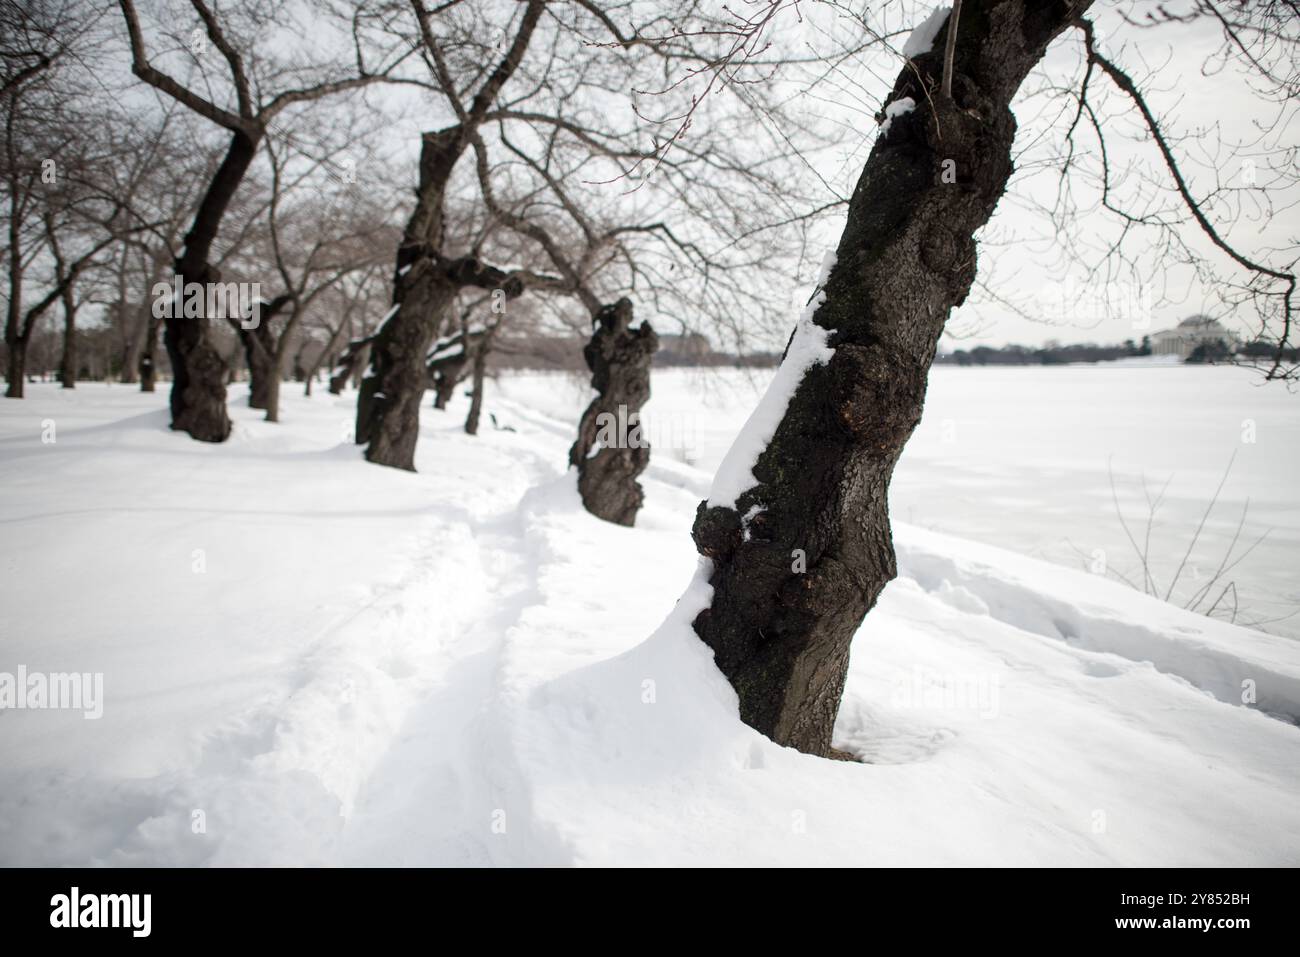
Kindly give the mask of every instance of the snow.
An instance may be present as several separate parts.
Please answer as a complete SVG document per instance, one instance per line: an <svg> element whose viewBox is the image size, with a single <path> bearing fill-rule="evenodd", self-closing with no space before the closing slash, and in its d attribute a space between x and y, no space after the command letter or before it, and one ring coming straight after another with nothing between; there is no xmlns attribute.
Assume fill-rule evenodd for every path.
<svg viewBox="0 0 1300 957"><path fill-rule="evenodd" d="M884 136L889 132L894 118L913 112L917 103L912 97L904 97L885 105L885 118L880 127L880 135Z"/></svg>
<svg viewBox="0 0 1300 957"><path fill-rule="evenodd" d="M1113 469L1120 504L1134 532L1143 532L1148 511L1141 485L1143 474L1153 494L1170 481L1152 532L1152 571L1164 592L1231 456L1237 457L1218 504L1200 537L1173 597L1184 603L1209 580L1231 541L1244 505L1250 505L1237 554L1266 531L1269 535L1230 572L1241 594L1241 623L1265 621L1264 629L1300 638L1300 616L1285 618L1300 605L1300 514L1294 479L1300 472L1300 423L1296 396L1283 387L1264 386L1248 370L1136 361L1097 365L996 368L938 366L931 371L922 421L906 446L889 493L895 519L1080 569L1102 556L1109 574L1139 578L1140 565L1117 518L1107 470ZM642 421L657 465L682 464L715 471L772 376L771 370L671 370L657 370ZM558 419L579 414L589 397L584 382L540 375L510 381L511 395Z"/></svg>
<svg viewBox="0 0 1300 957"><path fill-rule="evenodd" d="M828 332L814 323L813 318L825 298L824 286L835 263L835 252L828 252L824 257L815 292L799 319L783 360L765 392L718 467L708 497L708 506L734 508L740 495L758 483L751 470L773 435L805 374L812 366L829 362L834 351L827 343Z"/></svg>
<svg viewBox="0 0 1300 957"><path fill-rule="evenodd" d="M415 474L368 465L344 438L356 396L283 394L282 424L264 423L232 389L233 439L222 446L197 443L166 430L165 395L83 383L73 394L34 384L25 400L0 403L0 670L102 672L103 718L89 722L76 711L0 711L0 864L327 864L1295 865L1300 862L1300 644L1185 612L1098 576L897 521L900 571L857 637L835 741L868 763L828 762L775 746L737 720L735 697L688 623L709 598L708 565L696 557L687 531L711 478L658 446L645 477L646 504L634 529L602 523L583 512L565 456L586 393L578 379L519 375L488 394L487 409L518 431L463 435L460 412L423 409ZM751 399L735 391L699 429L702 461L713 459L714 432L733 433ZM653 403L701 408L693 378L657 374ZM40 442L46 419L57 422L57 442Z"/></svg>
<svg viewBox="0 0 1300 957"><path fill-rule="evenodd" d="M902 53L905 57L912 58L927 53L932 50L935 39L950 15L951 8L947 6L940 6L932 11L927 18L912 31L904 45Z"/></svg>

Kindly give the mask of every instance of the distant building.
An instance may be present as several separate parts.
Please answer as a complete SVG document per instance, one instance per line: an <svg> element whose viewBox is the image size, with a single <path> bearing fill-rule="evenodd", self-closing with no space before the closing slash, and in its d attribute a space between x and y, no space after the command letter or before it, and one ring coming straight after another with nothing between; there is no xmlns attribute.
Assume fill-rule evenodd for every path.
<svg viewBox="0 0 1300 957"><path fill-rule="evenodd" d="M1175 355L1185 359L1199 346L1220 342L1230 350L1235 349L1238 344L1237 336L1218 321L1202 315L1198 315L1181 321L1176 327L1154 333L1150 337L1152 355Z"/></svg>

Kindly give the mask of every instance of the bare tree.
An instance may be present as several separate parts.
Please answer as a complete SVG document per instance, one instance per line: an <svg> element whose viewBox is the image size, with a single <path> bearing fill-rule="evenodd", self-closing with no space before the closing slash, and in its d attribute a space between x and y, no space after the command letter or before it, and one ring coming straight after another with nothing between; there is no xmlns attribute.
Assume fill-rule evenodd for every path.
<svg viewBox="0 0 1300 957"><path fill-rule="evenodd" d="M68 169L87 160L79 130L81 120L68 78L76 49L87 44L92 19L68 3L37 3L28 8L6 2L0 8L0 31L7 51L0 72L4 113L2 179L5 198L6 317L5 326L7 397L23 397L27 348L37 324L52 304L61 300L108 241L64 256L50 244L80 225L72 211L85 199L69 187ZM44 265L44 295L28 306L23 300L33 270ZM111 220L120 210L120 206L86 213Z"/></svg>
<svg viewBox="0 0 1300 957"><path fill-rule="evenodd" d="M416 207L399 248L394 279L393 308L370 347L371 371L363 381L357 410L356 441L367 445L367 460L413 471L420 399L426 386L426 354L448 309L462 288L500 289L505 297L517 297L524 287L521 278L468 257L447 257L442 250L449 187L457 162L470 146L473 132L483 124L501 92L521 64L546 5L542 0L528 0L512 26L513 39L493 69L467 95L452 75L442 43L434 36L433 16L421 0L411 0L419 31L421 53L457 117L452 125L422 137ZM473 77L472 68L463 73Z"/></svg>
<svg viewBox="0 0 1300 957"><path fill-rule="evenodd" d="M282 291L266 302L255 327L230 320L242 342L250 374L250 407L267 410L266 421L279 421L279 391L288 356L302 321L320 297L351 275L372 268L391 244L387 212L360 201L350 181L330 175L320 176L322 162L301 155L305 168L291 178L285 175L291 141L282 148L268 139L266 150L271 173L266 214L265 255Z"/></svg>
<svg viewBox="0 0 1300 957"><path fill-rule="evenodd" d="M1063 177L1079 159L1072 137L1085 121L1101 141L1102 207L1124 220L1121 239L1139 226L1151 226L1176 239L1189 258L1205 261L1191 241L1196 232L1251 277L1242 287L1282 345L1291 334L1292 256L1273 266L1232 246L1194 195L1173 143L1131 76L1100 49L1087 14L1092 0L969 0L953 9L930 47L907 58L877 119L883 123L849 205L848 220L824 282L793 335L774 387L782 392L783 413L752 462L731 461L698 513L692 533L699 551L712 562L710 603L693 624L739 695L741 718L777 741L820 756L836 754L830 743L854 633L896 570L886 499L894 465L920 416L928 371L949 313L964 301L976 278L976 233L989 220L1011 177L1016 123L1009 105L1054 39L1073 27L1084 46L1083 72L1064 120ZM1159 155L1160 166L1186 216L1176 221L1156 211L1134 214L1115 201L1115 171L1106 160L1104 123L1091 101L1099 75L1127 98ZM1256 24L1278 13L1277 6L1196 1L1194 16L1221 15L1228 49L1249 37L1275 51L1295 49L1270 25L1253 34L1239 26L1242 17ZM1260 69L1283 89L1292 74ZM1162 6L1155 20L1173 16ZM1286 374L1276 362L1269 375Z"/></svg>
<svg viewBox="0 0 1300 957"><path fill-rule="evenodd" d="M263 25L251 9L241 9L245 22L242 32L230 28L231 13L219 14L204 0L190 0L190 6L200 19L206 40L220 53L228 68L226 106L197 84L186 85L152 64L133 0L119 0L129 37L134 75L231 134L226 156L208 184L173 269L183 281L207 284L220 279L211 261L214 246L227 211L273 121L286 109L371 84L383 79L404 54L396 54L373 69L367 66L361 36L355 32L355 72L343 72L333 65L296 67L287 74L313 74L303 85L292 86L285 83L286 70L279 64L263 60L253 42L241 42L240 33L253 37ZM174 316L165 320L164 340L174 376L170 402L173 427L201 441L221 442L228 438L230 424L225 405L226 362L209 339L207 315L197 320Z"/></svg>
<svg viewBox="0 0 1300 957"><path fill-rule="evenodd" d="M497 30L483 11L451 4L432 10L413 0L420 51L432 79L411 81L440 94L452 111L451 123L423 137L417 205L398 255L392 311L377 336L358 408L357 437L371 462L412 469L420 401L427 379L420 357L451 320L458 295L470 288L494 291L507 303L526 291L572 295L588 317L626 291L643 296L659 312L671 310L693 324L703 315L751 328L781 310L746 278L779 258L761 245L779 234L767 231L779 221L794 229L811 212L782 162L799 152L787 142L799 124L777 131L754 121L778 112L773 102L763 112L745 108L745 97L762 98L756 82L772 65L752 64L754 87L734 69L713 78L719 88L735 91L735 102L714 97L695 104L680 83L658 92L661 101L681 105L677 132L667 139L637 119L641 91L684 65L701 72L735 41L705 4L688 2L680 13L691 29L675 26L665 13L626 31L615 22L637 11L628 3L520 4L503 43L504 53L483 67L480 36ZM521 268L495 269L482 265L519 245L509 233L528 239ZM472 147L478 189L456 176L459 160ZM694 140L684 135L693 118L701 120ZM451 216L457 197L466 214ZM756 163L753 147L765 152Z"/></svg>
<svg viewBox="0 0 1300 957"><path fill-rule="evenodd" d="M1012 172L1011 152L1016 126L1009 103L1052 41L1089 7L1090 1L967 0L947 65L940 44L913 57L897 76L884 126L858 182L835 258L812 310L794 333L777 384L791 391L783 416L737 492L722 486L699 509L692 533L698 550L712 561L712 599L693 625L738 693L742 719L776 741L817 755L831 755L831 735L847 672L849 645L865 615L897 571L887 509L887 489L896 461L921 414L927 375L947 315L966 297L975 276L975 233L992 214ZM940 83L950 70L952 98L944 97ZM946 162L958 175L944 177Z"/></svg>

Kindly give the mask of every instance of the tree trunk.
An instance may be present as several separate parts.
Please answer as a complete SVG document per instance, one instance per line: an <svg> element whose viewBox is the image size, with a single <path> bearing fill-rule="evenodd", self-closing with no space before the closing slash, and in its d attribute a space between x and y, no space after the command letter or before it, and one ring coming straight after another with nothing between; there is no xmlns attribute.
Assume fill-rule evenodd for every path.
<svg viewBox="0 0 1300 957"><path fill-rule="evenodd" d="M344 319L339 324L315 359L305 383L305 395L309 397L312 393L312 383L327 358L333 355L345 333L349 331L351 323L350 317L353 307L349 306ZM331 386L330 391L334 393L332 375L330 379Z"/></svg>
<svg viewBox="0 0 1300 957"><path fill-rule="evenodd" d="M444 315L454 300L458 287L437 269L432 259L421 259L404 275L398 276L395 298L399 308L380 329L371 348L371 367L360 386L355 439L362 444L368 443L366 459L374 463L414 471L414 451L418 434L419 406L428 382L426 356Z"/></svg>
<svg viewBox="0 0 1300 957"><path fill-rule="evenodd" d="M129 301L129 289L128 274L131 248L123 242L116 272L117 299L116 304L116 317L121 333L121 349L118 382L134 384L137 378L138 358L143 344L145 329L143 323L133 324L130 320L132 312ZM153 284L152 279L147 287L151 291Z"/></svg>
<svg viewBox="0 0 1300 957"><path fill-rule="evenodd" d="M144 314L139 318L137 327L133 332L123 359L120 382L135 384L139 379L145 350L149 348L151 363L153 352L153 342L156 338L157 325L152 321L151 310L147 302L143 308Z"/></svg>
<svg viewBox="0 0 1300 957"><path fill-rule="evenodd" d="M7 384L6 397L23 399L26 367L26 355L28 340L24 337L11 337L7 343Z"/></svg>
<svg viewBox="0 0 1300 957"><path fill-rule="evenodd" d="M130 338L123 362L121 381L125 383L135 383L139 377L143 391L154 391L152 384L145 390L143 380L144 360L147 353L150 366L154 361L159 320L154 318L151 299L147 296L139 305L139 314L137 324ZM153 267L149 273L146 289L150 291L165 273L159 263ZM122 283L121 307L126 315L127 303L126 284Z"/></svg>
<svg viewBox="0 0 1300 957"><path fill-rule="evenodd" d="M944 30L931 51L903 69L888 102L912 96L915 111L896 115L878 137L850 202L847 224L824 287L825 299L795 336L825 337L829 358L791 370L798 384L770 441L751 469L756 483L731 501L706 501L698 511L692 535L701 554L712 559L712 600L693 624L738 694L741 719L779 743L821 756L832 754L831 737L846 676L850 643L865 615L897 571L886 502L889 482L902 447L920 418L928 373L948 312L963 301L975 277L975 232L988 221L1009 180L1015 124L1009 102L1052 40L1090 5L1091 0L966 0L957 30L952 102L940 94Z"/></svg>
<svg viewBox="0 0 1300 957"><path fill-rule="evenodd" d="M441 235L445 190L456 163L469 144L469 133L457 125L423 137L419 169L418 202L406 228L397 256L393 298L394 310L377 332L371 347L371 366L360 387L355 434L357 444L367 444L366 459L372 462L413 471L420 402L427 384L426 355L459 288L440 267L435 243Z"/></svg>
<svg viewBox="0 0 1300 957"><path fill-rule="evenodd" d="M427 364L426 370L430 373L435 394L434 409L445 410L454 394L456 387L465 377L466 366L471 363L466 337L462 337L460 343L461 352L439 358ZM481 335L478 341L482 342Z"/></svg>
<svg viewBox="0 0 1300 957"><path fill-rule="evenodd" d="M78 373L78 364L75 321L77 306L74 300L72 288L70 284L64 291L61 296L64 313L64 329L60 367L60 378L62 389L75 389Z"/></svg>
<svg viewBox="0 0 1300 957"><path fill-rule="evenodd" d="M440 250L447 185L458 161L469 146L489 108L522 61L546 4L530 0L522 15L517 32L505 56L473 97L471 110L454 125L422 137L416 207L406 227L396 261L393 302L397 309L378 331L372 349L371 369L361 383L355 433L357 443L367 444L366 459L372 462L413 471L420 402L427 384L426 354L461 284L443 271Z"/></svg>
<svg viewBox="0 0 1300 957"><path fill-rule="evenodd" d="M465 432L470 435L477 435L481 416L484 391L486 364L490 344L486 335L480 342L473 359L472 368L472 394L470 406L465 425Z"/></svg>
<svg viewBox="0 0 1300 957"><path fill-rule="evenodd" d="M123 384L135 384L138 379L139 357L142 352L146 327L142 324L138 329L131 332L130 337L125 343L121 356L118 375L119 382ZM127 304L121 303L122 308Z"/></svg>
<svg viewBox="0 0 1300 957"><path fill-rule="evenodd" d="M281 377L277 366L268 378L265 391L266 411L265 421L272 422L279 422L278 409L281 386Z"/></svg>
<svg viewBox="0 0 1300 957"><path fill-rule="evenodd" d="M139 362L139 375L141 392L153 393L156 389L157 373L155 357L157 353L157 338L161 320L154 318L151 310L146 320L146 334Z"/></svg>
<svg viewBox="0 0 1300 957"><path fill-rule="evenodd" d="M199 441L221 442L228 438L231 426L226 407L226 383L227 363L209 339L208 324L215 317L187 318L173 310L173 316L165 318L164 342L173 371L170 405L173 429L186 432ZM185 238L185 247L175 263L175 271L183 282L212 283L220 280L219 272L208 263L208 257L218 232L221 220L255 155L259 139L242 132L234 133L226 155L208 187L191 228Z"/></svg>
<svg viewBox="0 0 1300 957"><path fill-rule="evenodd" d="M275 357L276 347L268 316L264 315L255 329L239 329L239 334L249 372L250 393L248 402L250 409L269 410L272 381L279 376Z"/></svg>
<svg viewBox="0 0 1300 957"><path fill-rule="evenodd" d="M632 330L633 304L626 298L602 308L595 318L596 328L582 354L592 372L591 385L598 393L581 417L577 438L569 453L570 465L578 468L578 487L585 508L598 518L631 527L645 496L637 479L649 463L650 447L641 429L640 411L650 396L650 366L659 339L647 321Z"/></svg>
<svg viewBox="0 0 1300 957"><path fill-rule="evenodd" d="M329 378L329 392L336 395L341 394L350 378L354 378L358 370L366 367L373 337L351 341L340 357Z"/></svg>
<svg viewBox="0 0 1300 957"><path fill-rule="evenodd" d="M450 400L453 396L457 385L461 378L463 367L463 363L449 363L443 368L436 371L434 378L435 399L434 408L445 411Z"/></svg>
<svg viewBox="0 0 1300 957"><path fill-rule="evenodd" d="M10 220L8 224L9 259L5 339L7 356L6 375L7 386L6 397L23 399L26 351L27 342L22 329L22 305L24 272L21 256L19 228L15 211L17 197L10 195Z"/></svg>

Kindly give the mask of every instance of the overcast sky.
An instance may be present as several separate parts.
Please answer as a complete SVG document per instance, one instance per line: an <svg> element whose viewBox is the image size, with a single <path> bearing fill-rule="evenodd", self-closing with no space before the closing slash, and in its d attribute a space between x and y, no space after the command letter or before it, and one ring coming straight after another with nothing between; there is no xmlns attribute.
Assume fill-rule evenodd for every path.
<svg viewBox="0 0 1300 957"><path fill-rule="evenodd" d="M948 324L967 344L1016 342L1035 346L1047 340L1117 342L1168 327L1202 310L1234 323L1215 306L1213 293L1187 270L1149 256L1140 274L1145 287L1085 285L1053 241L1057 227L1029 207L1053 201L1056 167L1043 159L1059 147L1060 137L1039 138L1035 125L1041 100L1018 102L1020 169L982 241L979 280L997 296L1026 308L1043 321L1026 319L978 288ZM1210 23L1138 31L1122 22L1118 11L1153 9L1153 0L1098 0L1091 11L1110 57L1142 83L1152 108L1167 121L1171 134L1182 134L1217 124L1225 141L1258 141L1258 125L1272 123L1277 108L1253 95L1238 72L1203 75L1202 65L1219 44L1219 30ZM882 49L869 60L847 65L837 82L808 98L808 109L828 116L842 133L842 144L817 160L817 173L847 196L878 134L870 115L879 108L903 62L899 54ZM421 132L451 120L444 105L428 92L406 89L381 94L394 116L383 137L400 153L407 151L413 167ZM1113 166L1120 170L1133 160L1151 165L1157 158L1151 143L1136 143L1137 113L1098 76L1093 87L1106 94L1107 136ZM1248 253L1262 255L1265 247L1296 247L1295 217L1282 215L1269 222L1239 222L1228 235ZM817 40L817 31L846 30L851 22L825 4L803 0L798 14L786 14L779 42ZM923 21L935 5L921 0L872 0L866 5L899 50L911 26ZM1047 76L1065 82L1081 75L1081 41L1076 30L1059 40L1026 88ZM1096 247L1115 235L1117 220L1106 212L1081 217L1069 225L1070 237ZM801 276L779 279L784 295L805 300L819 263L809 262ZM817 246L829 250L837 244L844 217L829 215L817 230ZM1241 157L1231 151L1217 158L1218 175L1226 180L1240 175ZM1210 167L1189 160L1185 171L1199 196ZM1077 136L1081 153L1096 153L1095 140L1086 129ZM1132 306L1117 308L1098 303L1106 296ZM861 9L865 0L840 0L849 9ZM1226 259L1215 252L1213 259L1227 272ZM502 4L505 16L517 11L513 3ZM298 42L313 45L309 28ZM1146 78L1158 66L1154 85ZM1140 242L1131 251L1144 252Z"/></svg>
<svg viewBox="0 0 1300 957"><path fill-rule="evenodd" d="M976 288L968 305L955 314L949 325L964 341L945 340L946 347L1015 342L1035 346L1048 340L1118 342L1166 328L1191 315L1207 311L1247 334L1250 316L1228 316L1190 269L1165 262L1140 241L1129 246L1131 252L1149 254L1139 274L1142 283L1087 284L1046 240L1057 230L1043 215L1028 212L1033 203L1052 203L1056 186L1055 167L1027 169L1059 144L1060 135L1037 150L1030 146L981 246L980 278L1000 296L1020 305L1040 303L1044 321L1030 321ZM1276 119L1277 107L1252 93L1242 74L1231 68L1208 77L1201 68L1219 47L1220 29L1208 22L1140 30L1125 23L1119 12L1126 9L1132 17L1156 6L1151 0L1099 0L1090 11L1109 57L1139 81L1151 107L1175 136L1217 126L1226 144L1257 142ZM1139 161L1154 169L1159 156L1151 142L1138 143L1140 116L1102 77L1094 76L1093 89L1104 94L1111 121L1105 124L1112 168ZM1271 219L1241 220L1227 234L1249 254L1263 255L1266 247L1297 247L1295 211ZM1059 39L1026 88L1045 75L1063 80L1081 75L1081 36L1075 30ZM1096 245L1117 234L1118 219L1102 210L1072 223L1074 236ZM841 187L855 179L876 132L865 128L850 160L824 172ZM1017 103L1018 151L1034 139L1038 99ZM1219 177L1238 183L1247 152L1230 149L1213 157ZM1188 158L1184 171L1198 197L1197 185L1210 186L1211 162L1198 153ZM879 97L890 89L871 75L893 76L887 56L878 69L859 68L862 86ZM891 12L890 29L903 19L919 24L936 4L917 2ZM1196 233L1191 240L1227 273L1233 273L1226 259ZM1096 154L1095 138L1086 130L1077 136L1080 148ZM843 220L825 226L825 245L836 242ZM1294 123L1289 136L1280 139L1293 149L1297 139Z"/></svg>

